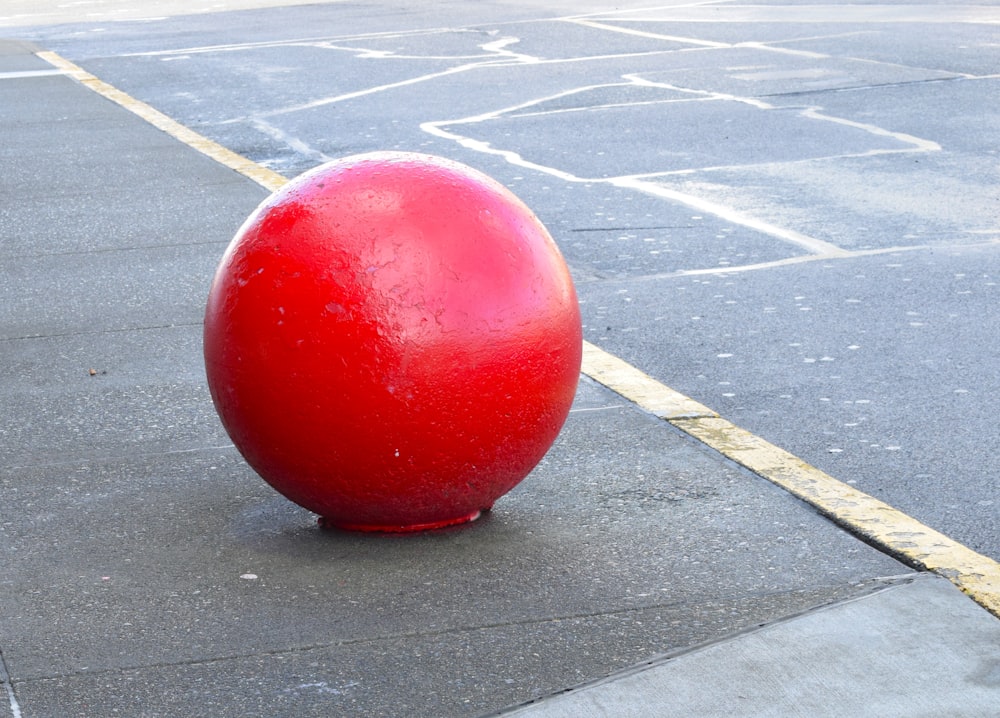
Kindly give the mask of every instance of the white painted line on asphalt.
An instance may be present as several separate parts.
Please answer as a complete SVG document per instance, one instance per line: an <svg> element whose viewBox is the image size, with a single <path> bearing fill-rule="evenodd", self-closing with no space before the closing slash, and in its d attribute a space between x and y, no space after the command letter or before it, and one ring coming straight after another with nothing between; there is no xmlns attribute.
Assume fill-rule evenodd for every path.
<svg viewBox="0 0 1000 718"><path fill-rule="evenodd" d="M497 148L487 143L444 129L459 124L467 124L495 118L514 108L498 111L460 120L424 122L420 127L426 132L455 142L468 149L501 156L510 164L537 171L574 183L604 183L641 192L679 203L705 213L713 215L732 223L737 224L801 247L812 254L830 258L841 258L851 256L849 251L825 241L742 214L727 206L632 176L605 178L583 178L566 171L529 161L516 152ZM552 98L545 98L539 102Z"/></svg>
<svg viewBox="0 0 1000 718"><path fill-rule="evenodd" d="M524 158L517 152L494 147L488 142L479 140L443 129L447 126L477 122L498 117L503 110L458 120L432 121L425 122L420 125L421 130L429 134L445 139L451 140L468 149L502 157L510 164L556 177L565 181L576 183L595 181L582 178L562 170L532 162ZM507 109L515 109L535 104L534 102L516 106ZM552 97L558 97L567 93L562 93Z"/></svg>
<svg viewBox="0 0 1000 718"><path fill-rule="evenodd" d="M676 172L664 171L614 177L582 177L565 170L531 161L514 150L501 148L456 131L454 127L525 115L540 116L565 113L565 107L526 113L521 111L534 107L547 105L560 98L606 88L633 86L658 88L705 101L729 101L747 105L761 111L784 110L757 98L683 87L651 80L635 73L622 75L623 83L606 83L578 87L469 117L423 122L420 129L430 134L453 141L468 149L503 157L508 163L554 176L572 183L604 183L666 199L802 248L811 255L825 259L845 258L855 256L852 252L818 238L747 215L731 207L656 183L654 179L672 174L704 171L714 168L694 168ZM800 161L813 161L909 152L921 153L939 151L942 147L933 141L869 124L825 114L817 106L799 109L798 115L810 121L828 122L853 128L876 137L882 137L910 146L877 148L854 153L807 158ZM792 258L782 262L791 263L803 260ZM769 265L757 264L754 268L762 268ZM589 109L599 110L600 106Z"/></svg>
<svg viewBox="0 0 1000 718"><path fill-rule="evenodd" d="M799 110L798 115L808 119L829 122L853 128L878 137L885 137L913 146L908 149L877 149L858 154L838 155L809 158L816 160L898 153L903 152L931 152L940 151L941 147L938 143L905 133L892 131L875 125L829 115L820 111L820 107L810 106ZM638 74L622 76L640 86L657 87L675 92L695 95L707 99L743 103L758 109L767 111L776 110L786 110L790 108L777 106L754 97L734 95L728 93L690 88L649 80Z"/></svg>
<svg viewBox="0 0 1000 718"><path fill-rule="evenodd" d="M732 44L712 41L695 38L663 34L588 20L567 17L566 21L591 28L659 40L664 40L704 47L719 48L731 48Z"/></svg>
<svg viewBox="0 0 1000 718"><path fill-rule="evenodd" d="M484 62L477 62L446 69L442 71L416 76L395 82L324 98L279 109L255 114L253 118L267 118L305 111L390 90L421 83L443 77L476 69L482 66ZM244 121L243 117L220 124Z"/></svg>
<svg viewBox="0 0 1000 718"><path fill-rule="evenodd" d="M21 718L22 714L19 706L5 661L0 652L0 687L7 695L12 718Z"/></svg>
<svg viewBox="0 0 1000 718"><path fill-rule="evenodd" d="M611 11L589 15L594 21L649 24L654 23L789 23L818 25L840 23L861 24L930 23L1000 24L1000 9L980 5L940 4L822 4L808 5L794 4L766 5L762 3L727 5L714 2L664 6L619 12Z"/></svg>
<svg viewBox="0 0 1000 718"><path fill-rule="evenodd" d="M794 48L789 48L774 44L770 44L763 42L748 41L742 42L736 47L744 48L748 48L810 59L829 59L831 56L827 54ZM828 36L816 36L810 39L822 39L826 37L836 37L836 35ZM846 35L849 33L841 33L841 35Z"/></svg>
<svg viewBox="0 0 1000 718"><path fill-rule="evenodd" d="M569 414L574 414L587 413L620 409L624 407L624 404L616 404L597 407L584 407L571 409Z"/></svg>
<svg viewBox="0 0 1000 718"><path fill-rule="evenodd" d="M287 133L280 128L258 116L249 120L249 124L263 134L287 146L300 156L320 164L335 159L310 146L298 138Z"/></svg>
<svg viewBox="0 0 1000 718"><path fill-rule="evenodd" d="M57 69L49 70L14 71L6 72L0 72L0 80L20 79L64 75L64 71Z"/></svg>
<svg viewBox="0 0 1000 718"><path fill-rule="evenodd" d="M876 136L885 137L904 143L913 144L913 150L902 150L903 151L936 152L942 149L939 144L931 140L924 139L902 132L893 131L870 124L832 116L821 112L815 107L811 107L802 111L802 116L810 118L834 123L862 130ZM874 151L868 154L885 154L899 152L900 150L885 150L881 151Z"/></svg>
<svg viewBox="0 0 1000 718"><path fill-rule="evenodd" d="M420 126L425 132L454 141L467 149L500 156L513 165L550 175L568 182L596 184L603 183L634 190L660 197L718 217L731 223L740 225L804 248L817 258L842 258L854 256L852 252L822 240L742 214L731 208L690 194L680 192L637 177L587 178L576 176L569 172L526 160L519 153L494 147L488 143L445 130L443 126L471 122L471 117L456 121L426 122ZM757 264L752 267L759 270L771 264ZM792 263L803 260L791 258L780 263ZM731 272L737 267L728 267ZM695 272L701 270L681 270Z"/></svg>
<svg viewBox="0 0 1000 718"><path fill-rule="evenodd" d="M13 686L8 683L4 684L9 700L9 704L12 716L12 718L22 718L20 707L13 690Z"/></svg>
<svg viewBox="0 0 1000 718"><path fill-rule="evenodd" d="M115 57L149 57L227 52L279 47L310 46L323 46L335 42L340 43L371 39L388 39L449 33L455 30L447 28L432 28L420 30L380 32L332 36L321 36L284 40L266 41L200 46L192 46L172 49L119 54Z"/></svg>
<svg viewBox="0 0 1000 718"><path fill-rule="evenodd" d="M675 190L650 181L638 179L634 177L624 177L607 180L611 185L635 190L687 206L700 212L713 215L730 223L745 227L802 248L814 255L819 255L825 258L841 258L851 256L851 252L831 243L744 214L728 206Z"/></svg>
<svg viewBox="0 0 1000 718"><path fill-rule="evenodd" d="M915 251L924 251L934 249L934 245L908 245L866 250L853 250L846 254L812 254L753 264L711 267L691 270L679 270L668 273L643 275L634 279L638 281L646 281L680 276L723 275L769 269L791 265L835 259L842 259L846 256L857 258L887 254L889 255ZM953 249L961 248L966 249L995 246L1000 243L1000 239L952 245Z"/></svg>

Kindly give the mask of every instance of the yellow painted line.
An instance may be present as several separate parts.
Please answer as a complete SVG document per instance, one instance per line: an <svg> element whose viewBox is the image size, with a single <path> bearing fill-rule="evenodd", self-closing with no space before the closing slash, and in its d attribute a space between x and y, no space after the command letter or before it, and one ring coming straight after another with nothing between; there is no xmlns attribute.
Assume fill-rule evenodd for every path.
<svg viewBox="0 0 1000 718"><path fill-rule="evenodd" d="M715 412L686 396L667 387L616 356L609 353L588 342L584 342L582 373L614 391L660 418L668 420L685 419L704 417L719 417Z"/></svg>
<svg viewBox="0 0 1000 718"><path fill-rule="evenodd" d="M728 422L711 409L666 386L621 359L586 341L583 348L582 373L760 476L776 484L816 508L834 522L911 566L943 575L989 611L1000 617L1000 564L968 548L886 504L839 481L785 451ZM52 52L38 52L38 56L102 96L106 97L187 145L274 192L288 182L286 178L243 157L206 138Z"/></svg>
<svg viewBox="0 0 1000 718"><path fill-rule="evenodd" d="M881 501L837 480L806 462L721 418L704 417L671 421L673 425L757 474L769 480L810 504L836 523L907 564L944 576L996 616L1000 617L1000 563L974 551Z"/></svg>
<svg viewBox="0 0 1000 718"><path fill-rule="evenodd" d="M622 360L586 342L584 348L583 373L756 474L770 481L811 505L835 523L909 565L944 576L993 614L1000 617L1000 563L972 550L885 503L834 478L784 450L733 424L706 407L664 385Z"/></svg>
<svg viewBox="0 0 1000 718"><path fill-rule="evenodd" d="M145 120L150 124L223 165L251 179L270 191L275 191L288 182L287 178L248 159L208 139L148 105L104 82L80 67L53 52L43 51L35 54L66 74L100 95L116 103Z"/></svg>

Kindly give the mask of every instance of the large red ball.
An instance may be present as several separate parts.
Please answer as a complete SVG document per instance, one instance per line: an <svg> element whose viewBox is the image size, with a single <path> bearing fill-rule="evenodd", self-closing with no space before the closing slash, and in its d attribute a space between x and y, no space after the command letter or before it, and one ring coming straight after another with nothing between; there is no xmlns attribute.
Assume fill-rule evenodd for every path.
<svg viewBox="0 0 1000 718"><path fill-rule="evenodd" d="M549 449L567 417L578 383L582 346L580 314L571 278L556 245L534 214L501 184L464 165L432 156L408 153L372 153L330 162L294 180L263 203L239 230L223 257L210 290L205 317L204 352L209 387L222 423L247 462L282 495L320 515L325 524L351 529L401 531L436 527L472 520L523 479Z"/></svg>

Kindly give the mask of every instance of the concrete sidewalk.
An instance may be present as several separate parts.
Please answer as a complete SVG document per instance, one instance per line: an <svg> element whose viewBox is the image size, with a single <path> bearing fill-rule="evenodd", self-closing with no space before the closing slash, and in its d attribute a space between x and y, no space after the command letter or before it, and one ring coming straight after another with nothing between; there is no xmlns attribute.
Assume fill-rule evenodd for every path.
<svg viewBox="0 0 1000 718"><path fill-rule="evenodd" d="M830 716L997 716L1000 685L1000 623L972 602L957 600L955 589L945 580L924 575L881 592L801 615L688 652L639 665L617 675L508 712L503 715L560 718L684 716L703 718L748 716L776 718Z"/></svg>
<svg viewBox="0 0 1000 718"><path fill-rule="evenodd" d="M52 69L24 44L0 41L0 192L0 346L6 370L0 382L0 590L1 716L478 716L516 706L523 715L862 715L990 716L1000 704L1000 623L943 580L919 574L841 531L798 500L724 460L592 380L582 379L573 411L559 440L541 465L485 518L465 528L412 536L373 536L320 531L314 517L278 496L246 467L215 418L201 366L201 317L211 275L229 239L267 192Z"/></svg>

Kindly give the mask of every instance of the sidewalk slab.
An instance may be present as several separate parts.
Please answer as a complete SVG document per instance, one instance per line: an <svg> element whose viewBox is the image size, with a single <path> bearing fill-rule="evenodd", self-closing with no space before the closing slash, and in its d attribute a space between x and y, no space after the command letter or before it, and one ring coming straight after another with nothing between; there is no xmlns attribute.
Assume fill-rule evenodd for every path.
<svg viewBox="0 0 1000 718"><path fill-rule="evenodd" d="M945 579L924 574L863 598L851 600L676 656L640 666L606 680L501 714L513 718L657 718L667 715L677 718L728 718L739 715L760 718L877 718L935 716L975 718L996 715L1000 705L1000 622L970 601Z"/></svg>

